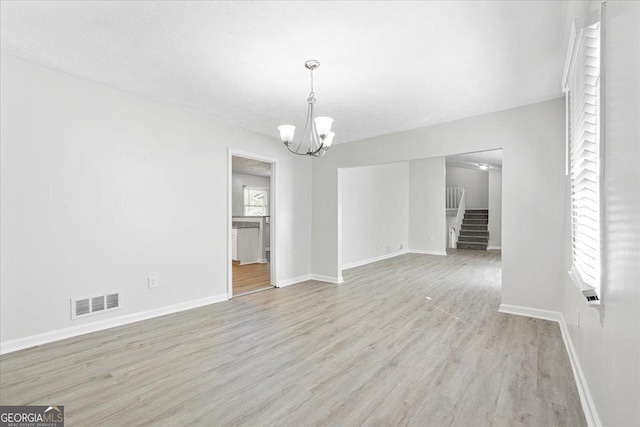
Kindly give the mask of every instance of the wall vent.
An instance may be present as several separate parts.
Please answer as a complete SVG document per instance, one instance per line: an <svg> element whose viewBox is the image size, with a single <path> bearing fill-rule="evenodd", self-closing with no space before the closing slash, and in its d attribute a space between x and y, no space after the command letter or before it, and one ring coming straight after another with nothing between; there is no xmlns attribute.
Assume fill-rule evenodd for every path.
<svg viewBox="0 0 640 427"><path fill-rule="evenodd" d="M112 292L102 295L79 298L71 298L71 319L73 320L79 318L114 310L120 308L120 301L119 292Z"/></svg>
<svg viewBox="0 0 640 427"><path fill-rule="evenodd" d="M91 312L95 312L104 310L105 308L104 296L101 296L97 297L92 297L91 300Z"/></svg>
<svg viewBox="0 0 640 427"><path fill-rule="evenodd" d="M106 295L106 308L107 310L120 307L119 306L119 294L117 293L112 293L114 294L110 294Z"/></svg>

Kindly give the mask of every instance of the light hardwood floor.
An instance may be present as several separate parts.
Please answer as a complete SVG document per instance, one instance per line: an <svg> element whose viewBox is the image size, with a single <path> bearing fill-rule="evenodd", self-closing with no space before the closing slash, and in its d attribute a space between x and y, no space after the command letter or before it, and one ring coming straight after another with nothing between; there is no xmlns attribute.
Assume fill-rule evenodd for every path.
<svg viewBox="0 0 640 427"><path fill-rule="evenodd" d="M558 324L496 312L500 302L500 253L461 250L444 257L410 254L345 271L343 285L312 282L247 295L233 300L6 355L0 358L0 402L4 405L31 404L64 404L68 426L197 425L209 426L248 425L308 426L317 425L515 426L586 426Z"/></svg>
<svg viewBox="0 0 640 427"><path fill-rule="evenodd" d="M258 290L271 288L270 269L270 265L267 263L257 263L242 265L233 261L232 268L232 283L233 295L236 296L250 292L253 292Z"/></svg>

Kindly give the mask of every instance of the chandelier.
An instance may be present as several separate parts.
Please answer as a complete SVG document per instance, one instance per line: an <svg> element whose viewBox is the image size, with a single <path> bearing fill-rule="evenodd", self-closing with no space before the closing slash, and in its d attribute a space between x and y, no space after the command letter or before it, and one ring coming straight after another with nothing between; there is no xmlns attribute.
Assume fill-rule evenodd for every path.
<svg viewBox="0 0 640 427"><path fill-rule="evenodd" d="M305 62L305 67L310 70L311 76L310 80L311 84L311 89L307 99L308 107L306 122L304 131L298 144L293 143L295 126L291 125L284 125L278 126L281 139L290 152L299 155L307 155L317 157L323 156L330 147L335 134L331 130L333 119L329 117L314 117L314 105L316 101L313 86L313 71L320 67L320 63L315 60L309 60Z"/></svg>

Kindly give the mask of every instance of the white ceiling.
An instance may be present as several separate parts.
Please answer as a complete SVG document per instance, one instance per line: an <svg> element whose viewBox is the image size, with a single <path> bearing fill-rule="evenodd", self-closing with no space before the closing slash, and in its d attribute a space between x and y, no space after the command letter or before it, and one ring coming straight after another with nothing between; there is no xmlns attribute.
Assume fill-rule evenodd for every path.
<svg viewBox="0 0 640 427"><path fill-rule="evenodd" d="M276 125L287 123L303 126L310 77L303 64L306 59L318 59L322 64L315 74L316 113L335 118L336 144L546 100L561 96L560 82L564 57L565 1L392 2L88 2L1 2L1 50L108 85L212 115L224 122L277 137Z"/></svg>
<svg viewBox="0 0 640 427"><path fill-rule="evenodd" d="M271 177L271 164L264 162L252 159L242 157L232 156L232 172L265 177Z"/></svg>
<svg viewBox="0 0 640 427"><path fill-rule="evenodd" d="M491 169L496 169L501 170L502 166L503 152L501 148L497 150L493 150L470 153L459 154L446 157L446 165L462 167L480 170L478 165L481 164L489 165Z"/></svg>

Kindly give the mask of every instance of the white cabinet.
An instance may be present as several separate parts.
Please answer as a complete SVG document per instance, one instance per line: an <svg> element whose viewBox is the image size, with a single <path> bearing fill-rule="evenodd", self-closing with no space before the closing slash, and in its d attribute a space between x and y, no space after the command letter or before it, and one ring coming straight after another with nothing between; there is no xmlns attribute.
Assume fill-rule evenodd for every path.
<svg viewBox="0 0 640 427"><path fill-rule="evenodd" d="M232 260L238 260L238 252L237 229L233 228L232 231Z"/></svg>
<svg viewBox="0 0 640 427"><path fill-rule="evenodd" d="M267 253L269 249L270 251L270 226L268 222L264 224L264 229L262 242L261 253L262 262L267 262L268 258Z"/></svg>
<svg viewBox="0 0 640 427"><path fill-rule="evenodd" d="M263 217L232 217L232 259L235 261L240 261L240 264L246 264L260 262L266 262L264 251L264 229L269 227L265 227L265 221Z"/></svg>
<svg viewBox="0 0 640 427"><path fill-rule="evenodd" d="M241 264L253 263L257 262L260 254L259 243L259 228L237 228L237 256Z"/></svg>

